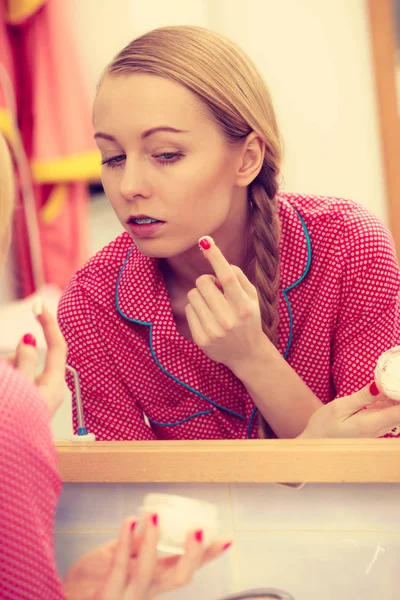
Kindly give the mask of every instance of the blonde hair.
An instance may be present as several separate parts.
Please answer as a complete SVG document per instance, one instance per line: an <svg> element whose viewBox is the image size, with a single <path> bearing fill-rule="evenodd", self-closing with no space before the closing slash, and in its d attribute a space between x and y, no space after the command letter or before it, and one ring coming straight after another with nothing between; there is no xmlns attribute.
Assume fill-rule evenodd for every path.
<svg viewBox="0 0 400 600"><path fill-rule="evenodd" d="M9 230L11 222L11 218L14 204L14 193L13 172L11 158L6 141L0 132L0 245L5 238Z"/></svg>
<svg viewBox="0 0 400 600"><path fill-rule="evenodd" d="M182 85L197 96L211 111L228 140L232 143L240 143L254 130L266 144L265 156L260 173L247 189L251 208L252 244L248 275L258 291L263 329L270 339L275 344L278 321L279 252L279 223L276 198L281 159L280 137L270 96L264 82L251 61L234 43L207 29L189 26L175 26L156 29L134 40L122 50L106 68L103 75L128 75L134 73L146 73L170 79Z"/></svg>

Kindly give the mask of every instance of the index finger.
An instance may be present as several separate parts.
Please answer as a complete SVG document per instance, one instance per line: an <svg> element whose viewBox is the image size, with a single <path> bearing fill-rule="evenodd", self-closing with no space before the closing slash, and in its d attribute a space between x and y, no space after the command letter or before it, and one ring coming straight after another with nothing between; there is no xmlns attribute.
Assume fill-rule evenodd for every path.
<svg viewBox="0 0 400 600"><path fill-rule="evenodd" d="M203 562L205 551L204 545L201 538L197 537L199 532L193 532L187 536L185 547L185 552L177 562L171 574L173 583L175 581L180 586L187 585L191 580L195 571L203 564Z"/></svg>
<svg viewBox="0 0 400 600"><path fill-rule="evenodd" d="M243 299L244 291L238 279L234 270L214 241L210 236L204 236L198 241L204 255L210 263L218 280L222 286L224 291L228 297L230 296Z"/></svg>
<svg viewBox="0 0 400 600"><path fill-rule="evenodd" d="M146 514L143 527L143 536L137 558L137 569L135 585L143 589L147 589L151 583L156 565L158 553L157 546L159 537L158 520L158 516L154 514Z"/></svg>
<svg viewBox="0 0 400 600"><path fill-rule="evenodd" d="M103 592L121 593L124 589L128 577L130 561L131 539L132 524L136 521L132 518L128 518L124 522L121 528L118 540L116 544L114 555L110 567L105 586Z"/></svg>
<svg viewBox="0 0 400 600"><path fill-rule="evenodd" d="M48 349L46 356L43 375L46 376L52 375L53 376L58 372L63 380L65 375L65 369L67 349L65 341L56 319L48 310L46 307L43 307L41 313L36 317L42 328Z"/></svg>

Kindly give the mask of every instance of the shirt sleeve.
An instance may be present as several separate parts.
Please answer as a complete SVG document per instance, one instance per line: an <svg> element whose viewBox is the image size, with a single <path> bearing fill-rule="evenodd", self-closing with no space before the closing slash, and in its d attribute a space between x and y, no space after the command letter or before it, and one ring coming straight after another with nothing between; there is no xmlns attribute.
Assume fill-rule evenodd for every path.
<svg viewBox="0 0 400 600"><path fill-rule="evenodd" d="M107 329L107 338L110 343L120 334L114 315L109 314L89 297L85 289L73 280L60 301L58 313L58 321L68 347L67 364L78 372L82 403L87 430L96 435L97 440L157 440L155 434L145 422L143 413L124 380L123 375L116 366L113 358L98 324ZM77 432L78 426L76 404L76 392L73 375L67 372L66 380L73 397L73 418L74 432ZM129 406L129 412L125 409Z"/></svg>
<svg viewBox="0 0 400 600"><path fill-rule="evenodd" d="M5 600L42 600L47 597L56 600L64 598L61 581L56 570L53 541L53 535L56 506L61 489L61 482L57 469L57 456L52 441L50 427L50 416L46 406L29 382L3 361L0 361L0 548L0 599Z"/></svg>
<svg viewBox="0 0 400 600"><path fill-rule="evenodd" d="M333 339L332 362L331 374L337 397L348 395L358 390L373 380L376 364L381 354L392 347L400 344L400 274L393 241L389 232L381 222L361 209L360 214L343 228L338 253L342 271L342 284L340 293L338 317Z"/></svg>

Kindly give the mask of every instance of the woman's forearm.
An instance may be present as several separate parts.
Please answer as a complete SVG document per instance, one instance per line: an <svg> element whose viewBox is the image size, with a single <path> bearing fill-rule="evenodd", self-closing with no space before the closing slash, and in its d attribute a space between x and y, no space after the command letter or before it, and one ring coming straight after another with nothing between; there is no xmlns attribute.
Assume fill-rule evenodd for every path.
<svg viewBox="0 0 400 600"><path fill-rule="evenodd" d="M233 370L234 374L240 379L252 398L259 411L278 438L293 438L301 434L306 427L311 416L323 404L284 359L270 341L266 338L265 344L255 355L237 365Z"/></svg>

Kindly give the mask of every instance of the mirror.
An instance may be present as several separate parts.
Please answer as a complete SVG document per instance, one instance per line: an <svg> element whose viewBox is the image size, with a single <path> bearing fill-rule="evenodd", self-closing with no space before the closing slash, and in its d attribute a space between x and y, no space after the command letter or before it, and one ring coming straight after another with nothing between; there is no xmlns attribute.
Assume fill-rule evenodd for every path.
<svg viewBox="0 0 400 600"><path fill-rule="evenodd" d="M293 113L289 111L285 112L281 105L282 99L281 94L283 94L282 89L281 91L278 84L276 88L276 93L278 100L278 106L281 113L284 117L288 118L293 118ZM290 162L290 159L288 162L288 166L286 166L287 172L292 175L292 180L296 186L305 183L299 178L293 177L293 173L295 169L295 165L297 161ZM166 419L159 419L160 422L154 423L154 429L158 428L157 433L158 435L161 427L172 427L171 418L170 420ZM298 136L297 140L294 139L294 136L289 140L294 142L293 147L297 147L299 150L299 146L295 145L299 143L298 140L299 136L300 138L304 135L303 139L305 139L305 132L297 129L297 136ZM289 128L285 123L285 118L282 118L282 127L286 136L288 135ZM332 182L333 181L324 181L324 190L325 192ZM312 64L314 69L318 69L319 65L316 60ZM320 122L319 120L315 129L317 130L323 120L319 115ZM361 133L361 131L364 127L364 121L361 126L359 131L356 132L355 136ZM285 316L289 314L289 313L286 309L285 305L283 303L283 309L286 310ZM112 214L110 210L106 219L111 218ZM305 269L302 273L298 273L299 277L305 275ZM383 210L382 206L377 207L373 207L377 210ZM147 415L144 415L144 419L148 422L149 420ZM290 128L294 127L294 123L292 121L290 124ZM301 103L301 98L297 98L297 102ZM361 176L357 182L361 185ZM296 115L299 122L302 122L298 115ZM322 168L325 168L326 164L325 162L322 166ZM307 122L307 117L305 117L303 121ZM319 147L321 147L321 140L319 140ZM171 430L164 429L164 432L171 431ZM288 145L290 149L292 146L289 142ZM259 55L259 61L261 65L261 58ZM392 227L394 235L396 230ZM184 418L189 418L185 413ZM347 118L350 120L350 112ZM295 320L299 317L295 314ZM274 97L274 90L271 91ZM257 55L257 50L255 50L255 55ZM332 123L334 120L334 115L332 118ZM153 421L157 420L153 416ZM372 163L371 157L368 158ZM335 187L332 185L332 191ZM308 181L307 180L307 185L310 185ZM289 152L289 160L290 158L290 150ZM322 190L322 182L321 184L321 192ZM360 98L357 100L359 101L362 99ZM316 160L315 156L312 157ZM356 61L354 58L354 64ZM263 63L263 69L265 66ZM101 246L104 244L100 244L100 248ZM82 412L78 411L78 414ZM203 413L205 411L199 411ZM167 433L165 433L165 434L167 438ZM365 120L368 121L367 117ZM298 123L295 125L299 126ZM285 60L283 56L283 61ZM290 282L291 284L295 282ZM289 317L286 319L289 320ZM357 179L356 177L353 179ZM289 288L290 286L286 286ZM189 415L190 417L193 415ZM340 169L337 170L340 171ZM303 17L304 19L304 14ZM332 136L332 131L331 134ZM299 160L301 159L296 159ZM330 161L325 161L328 162ZM313 169L316 170L318 169ZM357 192L358 194L358 189ZM194 415L194 410L193 413Z"/></svg>
<svg viewBox="0 0 400 600"><path fill-rule="evenodd" d="M371 169L371 165L379 165L379 149L374 136L374 110L368 77L370 64L369 48L362 44L365 39L365 24L357 9L346 4L334 10L321 4L316 22L302 3L293 7L292 22L299 24L290 32L285 47L281 47L281 36L287 25L287 12L277 5L269 16L274 22L267 40L260 44L263 32L262 21L249 3L248 7L232 7L222 1L200 17L198 12L192 19L200 25L205 25L230 37L242 47L254 61L270 86L286 148L281 186L286 194L293 189L300 193L354 198L380 217L385 218L387 212L380 183L379 167ZM307 383L321 353L318 344L324 336L315 332L304 346L302 356L293 357L289 352L294 350L302 329L311 331L314 321L308 322L309 313L301 296L310 283L310 273L326 269L311 262L319 247L314 234L310 234L294 208L289 219L297 229L283 236L288 242L286 256L294 263L287 268L288 276L279 299L281 304L282 354L292 359L300 375ZM122 41L119 27L109 28L116 33L110 46L98 65L98 46L87 44L87 31L99 32L108 20L103 12L80 14L82 3L72 3L71 21L77 49L84 57L82 64L85 80L95 82L100 70L120 47L139 33L132 21L147 29L168 24L170 18L175 22L181 22L182 15L163 15L158 22L146 20L141 12L136 20L117 18L127 26ZM46 209L39 212L40 237L45 240L43 255L49 261L59 240L51 207L58 214L57 227L64 221L62 209L76 204L67 201L65 195L76 183L48 180L34 161L32 171ZM79 183L79 190L91 183L90 212L101 211L102 219L96 228L96 240L90 251L91 255L117 236L121 228L104 197L99 181L99 166L97 162L97 171L88 171ZM142 419L159 431L164 427L165 439L172 439L171 428L212 413L208 405L179 417L179 423L172 423L173 412L159 416L144 414ZM371 2L371 10L377 11L371 21L373 30L383 40L390 39L385 28L385 2ZM389 192L389 220L394 236L398 240L397 198L400 194ZM81 376L83 388L91 387L96 398L102 396L99 381L87 381L76 364L76 372L70 371L76 386ZM335 395L325 369L324 385L318 386L314 376L315 393L328 400ZM110 303L101 318L92 320L105 339L108 326L107 317L115 307ZM387 153L388 186L398 175L390 170L395 152ZM109 362L101 362L105 373L111 372L113 363L121 359L117 350ZM251 435L253 413L249 410L244 417L238 410L241 425L245 421ZM201 390L197 384L203 375L195 374L186 386ZM119 409L127 405L113 388L111 403L120 401ZM69 216L73 225L80 223L80 212ZM118 324L133 329L138 322L131 319L129 325L121 320ZM127 408L123 429L129 429L130 415ZM331 358L326 351L322 363L330 368ZM227 25L225 16L228 5L233 19ZM336 35L338 22L343 34L340 44ZM114 439L111 428L101 439L108 440ZM85 428L82 411L78 409L81 429ZM226 426L226 438L233 437L232 429ZM240 440L252 437L243 429ZM338 322L337 314L331 314L330 323ZM328 334L325 338L325 349L332 342ZM154 390L159 389L158 380L153 379ZM207 397L215 400L219 395L219 391ZM362 104L363 111L359 119L355 118ZM50 203L46 194L53 185ZM391 70L396 46L393 41ZM66 270L54 268L66 278ZM174 350L172 345L165 354L173 355ZM194 350L186 345L187 357ZM110 414L110 405L101 414ZM99 154L92 149L90 159ZM360 363L365 353L354 359ZM211 3L205 1L200 3L210 8ZM60 251L63 260L69 253ZM326 304L317 311L321 316ZM176 375L175 369L170 369L168 374ZM76 337L87 335L80 330ZM354 44L354 31L359 35ZM364 68L356 70L360 61ZM386 134L388 128L385 124L382 130ZM154 354L158 361L159 349ZM379 65L377 75L383 72Z"/></svg>

